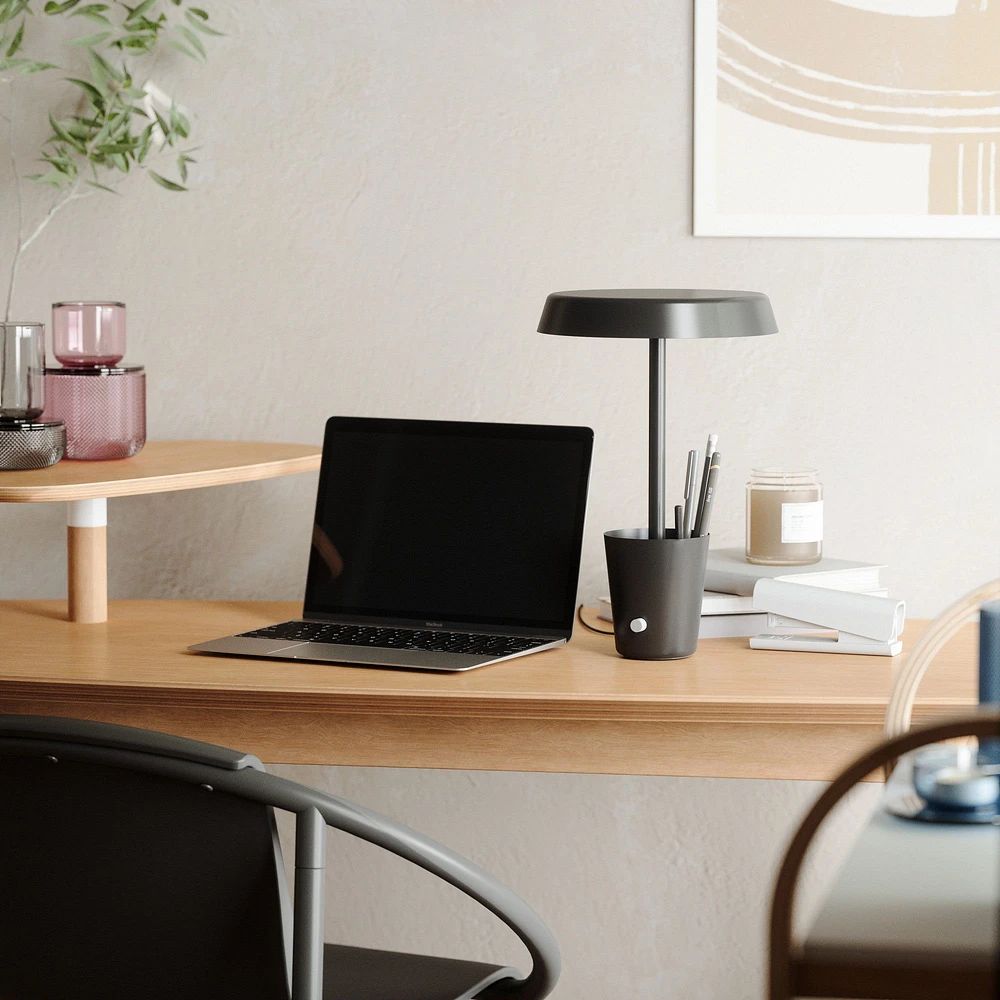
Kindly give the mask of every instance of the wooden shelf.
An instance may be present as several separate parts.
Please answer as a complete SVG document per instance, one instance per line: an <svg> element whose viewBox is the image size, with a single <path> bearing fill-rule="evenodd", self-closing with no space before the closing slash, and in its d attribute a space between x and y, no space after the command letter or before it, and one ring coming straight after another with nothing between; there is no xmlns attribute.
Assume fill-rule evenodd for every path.
<svg viewBox="0 0 1000 1000"><path fill-rule="evenodd" d="M461 674L439 674L271 660L215 657L186 652L187 645L299 616L297 603L138 601L112 603L112 621L84 627L68 622L59 602L0 602L0 627L5 654L0 663L0 711L67 715L156 728L253 752L273 762L771 778L828 779L878 738L897 658L750 650L745 639L703 640L693 658L668 662L623 660L615 654L612 639L578 630L568 646ZM921 689L916 721L955 714L975 703L975 629L970 625L939 657ZM911 644L925 623L910 622L903 641Z"/></svg>
<svg viewBox="0 0 1000 1000"><path fill-rule="evenodd" d="M231 484L279 477L319 469L322 449L308 445L256 442L205 441L151 441L134 457L115 461L62 461L44 470L0 471L0 502L30 503L68 501L67 568L69 618L79 623L101 623L107 620L107 499Z"/></svg>
<svg viewBox="0 0 1000 1000"><path fill-rule="evenodd" d="M319 469L321 450L316 446L260 442L208 441L150 441L136 456L123 460L99 462L64 460L46 469L0 472L0 502L37 502L70 501L140 495L238 483L279 477Z"/></svg>

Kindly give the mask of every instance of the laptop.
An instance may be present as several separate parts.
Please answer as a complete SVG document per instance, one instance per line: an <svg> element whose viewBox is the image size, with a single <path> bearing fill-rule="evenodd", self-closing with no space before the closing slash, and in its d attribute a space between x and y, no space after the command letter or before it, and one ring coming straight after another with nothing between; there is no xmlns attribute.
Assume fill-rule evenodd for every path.
<svg viewBox="0 0 1000 1000"><path fill-rule="evenodd" d="M593 441L592 429L580 427L333 417L326 425L302 617L189 647L193 650L213 654L440 671L463 671L563 645L572 635Z"/></svg>

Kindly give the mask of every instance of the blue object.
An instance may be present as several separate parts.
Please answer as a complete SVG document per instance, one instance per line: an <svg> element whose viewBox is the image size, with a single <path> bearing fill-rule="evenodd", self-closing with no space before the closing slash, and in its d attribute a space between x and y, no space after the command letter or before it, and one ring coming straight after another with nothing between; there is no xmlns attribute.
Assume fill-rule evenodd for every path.
<svg viewBox="0 0 1000 1000"><path fill-rule="evenodd" d="M982 605L980 612L979 676L979 704L1000 704L1000 600L995 600ZM979 757L981 763L991 765L1000 765L1000 740L993 739L981 741Z"/></svg>

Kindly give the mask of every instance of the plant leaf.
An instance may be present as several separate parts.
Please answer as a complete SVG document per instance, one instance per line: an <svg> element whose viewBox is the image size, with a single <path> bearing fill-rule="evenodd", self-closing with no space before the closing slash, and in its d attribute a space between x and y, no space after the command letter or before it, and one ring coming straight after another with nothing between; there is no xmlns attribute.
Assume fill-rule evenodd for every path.
<svg viewBox="0 0 1000 1000"><path fill-rule="evenodd" d="M179 24L175 29L184 36L184 37L201 56L203 60L207 58L207 53L203 43L196 33L189 28Z"/></svg>
<svg viewBox="0 0 1000 1000"><path fill-rule="evenodd" d="M163 141L173 145L174 141L170 124L168 123L156 109L153 109L156 120L161 132Z"/></svg>
<svg viewBox="0 0 1000 1000"><path fill-rule="evenodd" d="M104 100L104 96L92 83L76 78L66 78L66 81L84 90L94 105L100 110L103 105Z"/></svg>
<svg viewBox="0 0 1000 1000"><path fill-rule="evenodd" d="M120 192L108 186L95 181L87 180L85 183L92 187L102 190L120 197Z"/></svg>
<svg viewBox="0 0 1000 1000"><path fill-rule="evenodd" d="M105 84L109 79L120 85L126 84L126 78L119 70L93 49L88 49L88 60L90 61L92 74L96 77L95 66L100 67L101 72L105 78Z"/></svg>
<svg viewBox="0 0 1000 1000"><path fill-rule="evenodd" d="M45 62L30 62L19 71L19 75L25 75L59 68L56 64Z"/></svg>
<svg viewBox="0 0 1000 1000"><path fill-rule="evenodd" d="M62 4L55 0L50 0L45 4L44 13L50 15L60 14L75 7L79 4L80 0L63 0Z"/></svg>
<svg viewBox="0 0 1000 1000"><path fill-rule="evenodd" d="M0 4L0 24L4 24L13 20L22 13L28 10L29 0L3 0Z"/></svg>
<svg viewBox="0 0 1000 1000"><path fill-rule="evenodd" d="M102 31L86 35L70 40L68 44L76 46L80 46L93 47L108 39L113 34L109 31Z"/></svg>
<svg viewBox="0 0 1000 1000"><path fill-rule="evenodd" d="M67 176L56 171L51 171L45 174L33 175L29 175L31 179L39 183L49 185L58 188L62 188L71 182Z"/></svg>
<svg viewBox="0 0 1000 1000"><path fill-rule="evenodd" d="M170 180L155 172L149 169L148 173L157 184L169 191L187 191L187 188Z"/></svg>
<svg viewBox="0 0 1000 1000"><path fill-rule="evenodd" d="M58 122L50 112L48 116L51 126L56 137L81 152L85 152L85 147L80 141L74 137Z"/></svg>
<svg viewBox="0 0 1000 1000"><path fill-rule="evenodd" d="M137 162L142 163L145 159L151 147L153 131L153 126L151 123L140 133L139 140L135 153Z"/></svg>
<svg viewBox="0 0 1000 1000"><path fill-rule="evenodd" d="M143 34L115 40L112 45L122 51L128 50L128 51L144 53L151 51L156 40L154 35Z"/></svg>
<svg viewBox="0 0 1000 1000"><path fill-rule="evenodd" d="M170 123L171 131L179 135L183 138L187 138L190 134L190 123L186 116L180 112L176 105L172 105L170 111Z"/></svg>
<svg viewBox="0 0 1000 1000"><path fill-rule="evenodd" d="M192 59L200 62L197 55L191 49L179 42L173 39L167 39L166 44L177 51L178 51Z"/></svg>
<svg viewBox="0 0 1000 1000"><path fill-rule="evenodd" d="M128 21L134 21L145 16L156 4L159 0L144 0L131 10L126 19Z"/></svg>
<svg viewBox="0 0 1000 1000"><path fill-rule="evenodd" d="M112 22L106 17L100 14L86 14L81 11L72 13L70 16L75 16L75 14L80 14L88 20L96 24L106 26L110 28L113 27Z"/></svg>
<svg viewBox="0 0 1000 1000"><path fill-rule="evenodd" d="M25 22L23 19L12 41L6 51L6 57L9 58L13 57L20 47L23 39L25 27Z"/></svg>
<svg viewBox="0 0 1000 1000"><path fill-rule="evenodd" d="M222 37L224 33L219 31L205 23L205 21L196 16L194 9L189 9L185 11L185 15L190 24L198 31L206 35Z"/></svg>

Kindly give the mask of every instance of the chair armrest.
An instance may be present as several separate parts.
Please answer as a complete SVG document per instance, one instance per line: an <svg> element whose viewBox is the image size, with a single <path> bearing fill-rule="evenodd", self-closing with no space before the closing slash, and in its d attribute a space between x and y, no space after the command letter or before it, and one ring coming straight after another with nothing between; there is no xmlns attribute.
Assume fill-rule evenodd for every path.
<svg viewBox="0 0 1000 1000"><path fill-rule="evenodd" d="M487 989L482 996L516 998L520 1000L540 1000L551 992L558 978L561 964L558 946L547 926L533 909L511 890L478 866L442 845L387 817L339 798L267 773L246 774L245 780L258 788L262 797L276 807L298 813L314 807L327 825L380 847L439 877L476 900L512 929L528 949L532 962L531 973L524 980L505 980Z"/></svg>

